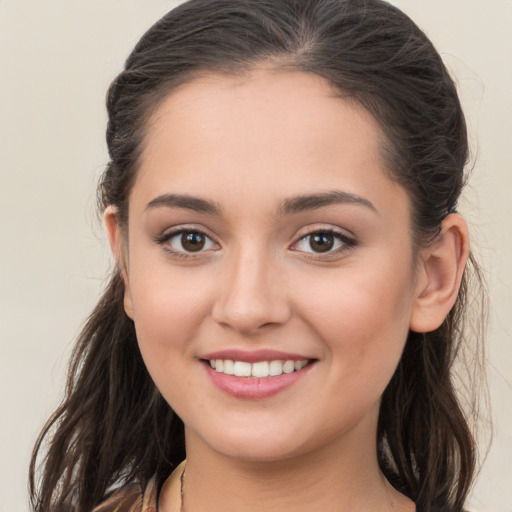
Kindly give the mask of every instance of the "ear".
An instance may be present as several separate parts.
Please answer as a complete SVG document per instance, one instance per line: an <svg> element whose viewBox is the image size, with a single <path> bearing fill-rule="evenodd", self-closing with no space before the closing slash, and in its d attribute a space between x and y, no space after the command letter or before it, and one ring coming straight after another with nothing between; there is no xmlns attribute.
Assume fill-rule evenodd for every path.
<svg viewBox="0 0 512 512"><path fill-rule="evenodd" d="M469 237L466 222L459 214L450 214L443 221L440 234L432 244L420 251L416 294L410 321L410 330L417 332L429 332L435 330L441 325L456 301L469 252Z"/></svg>
<svg viewBox="0 0 512 512"><path fill-rule="evenodd" d="M108 206L104 213L104 220L107 233L111 250L119 270L124 283L124 308L127 315L133 319L133 307L130 290L126 260L125 249L120 225L116 209L112 206Z"/></svg>

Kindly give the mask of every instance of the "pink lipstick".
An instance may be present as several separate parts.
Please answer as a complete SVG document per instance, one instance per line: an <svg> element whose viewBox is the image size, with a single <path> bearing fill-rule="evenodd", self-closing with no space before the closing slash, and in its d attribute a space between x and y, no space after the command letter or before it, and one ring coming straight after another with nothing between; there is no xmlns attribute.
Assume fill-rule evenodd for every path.
<svg viewBox="0 0 512 512"><path fill-rule="evenodd" d="M235 350L225 350L208 354L201 358L208 375L212 381L220 390L238 398L255 399L263 399L274 395L288 388L303 378L311 369L315 361L303 355L288 353L272 350L247 351Z"/></svg>

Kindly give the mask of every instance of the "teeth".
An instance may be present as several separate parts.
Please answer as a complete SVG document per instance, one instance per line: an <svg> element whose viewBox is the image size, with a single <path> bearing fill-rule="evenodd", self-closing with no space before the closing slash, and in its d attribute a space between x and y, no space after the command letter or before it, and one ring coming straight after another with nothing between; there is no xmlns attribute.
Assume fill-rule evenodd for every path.
<svg viewBox="0 0 512 512"><path fill-rule="evenodd" d="M295 361L294 367L296 371L297 371L303 368L307 365L308 361Z"/></svg>
<svg viewBox="0 0 512 512"><path fill-rule="evenodd" d="M245 362L237 361L235 362L234 363L234 375L240 377L247 377L251 376L251 372L252 368L251 367L251 363Z"/></svg>
<svg viewBox="0 0 512 512"><path fill-rule="evenodd" d="M295 370L295 366L294 361L288 360L283 364L283 372L287 374L290 373L291 373Z"/></svg>
<svg viewBox="0 0 512 512"><path fill-rule="evenodd" d="M233 375L234 373L234 362L230 360L224 360L223 369L223 373L225 373L229 375Z"/></svg>
<svg viewBox="0 0 512 512"><path fill-rule="evenodd" d="M269 364L266 360L262 362L257 362L252 364L252 369L251 374L253 377L257 377L261 378L270 376L269 375Z"/></svg>
<svg viewBox="0 0 512 512"><path fill-rule="evenodd" d="M275 360L270 362L269 367L269 372L270 376L277 376L282 374L283 372L283 364L280 360Z"/></svg>
<svg viewBox="0 0 512 512"><path fill-rule="evenodd" d="M209 361L211 368L220 373L242 377L264 378L269 377L278 376L284 373L287 374L300 370L308 364L308 360L295 361L291 360L282 361L278 360L266 361L251 363L241 361L223 360L218 359Z"/></svg>

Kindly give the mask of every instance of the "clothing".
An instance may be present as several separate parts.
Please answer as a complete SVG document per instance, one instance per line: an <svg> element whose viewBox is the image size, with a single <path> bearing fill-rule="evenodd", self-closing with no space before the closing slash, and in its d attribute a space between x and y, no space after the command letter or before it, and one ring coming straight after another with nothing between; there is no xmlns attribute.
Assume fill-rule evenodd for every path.
<svg viewBox="0 0 512 512"><path fill-rule="evenodd" d="M131 484L117 489L110 494L105 501L96 507L93 512L158 512L158 490L156 484L155 478L152 478L144 490L139 484Z"/></svg>
<svg viewBox="0 0 512 512"><path fill-rule="evenodd" d="M158 490L156 484L155 478L152 478L144 490L140 485L133 484L117 489L101 504L95 508L93 512L158 512ZM456 512L452 509L447 507L431 512ZM421 508L417 506L415 512L424 512Z"/></svg>

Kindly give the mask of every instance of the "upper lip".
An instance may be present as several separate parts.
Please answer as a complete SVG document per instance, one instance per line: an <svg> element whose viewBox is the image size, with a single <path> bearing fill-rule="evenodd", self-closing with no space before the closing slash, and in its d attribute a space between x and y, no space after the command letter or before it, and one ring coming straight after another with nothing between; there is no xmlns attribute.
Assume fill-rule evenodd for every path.
<svg viewBox="0 0 512 512"><path fill-rule="evenodd" d="M304 355L273 350L274 349L262 349L253 351L249 351L237 349L226 349L209 353L201 357L201 359L210 360L227 360L240 361L252 363L264 361L280 360L284 361L288 360L301 361L313 359Z"/></svg>

